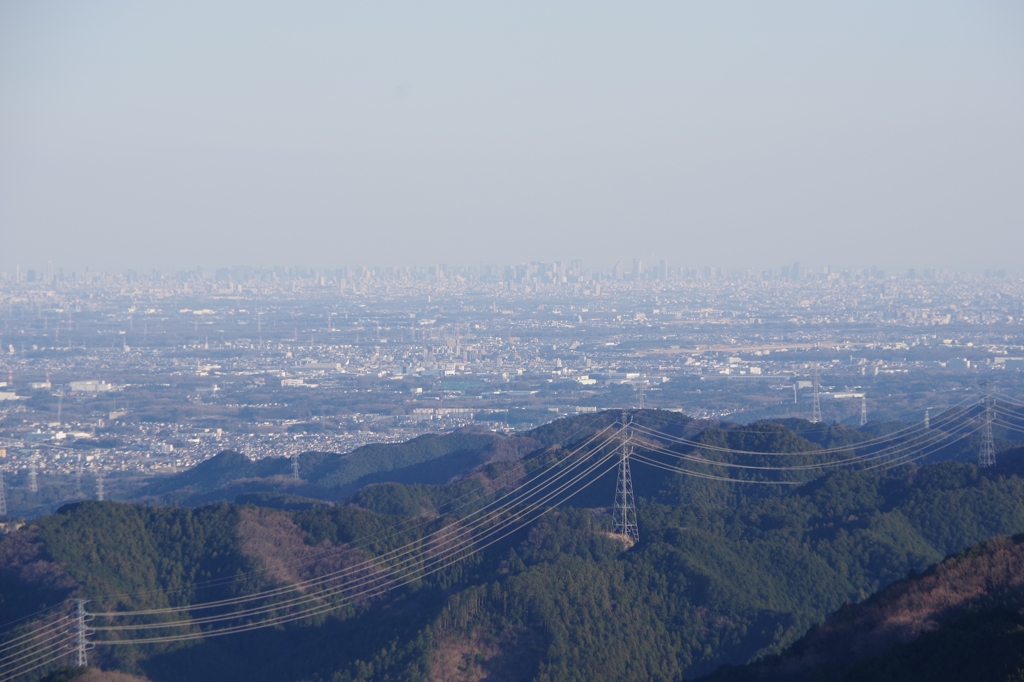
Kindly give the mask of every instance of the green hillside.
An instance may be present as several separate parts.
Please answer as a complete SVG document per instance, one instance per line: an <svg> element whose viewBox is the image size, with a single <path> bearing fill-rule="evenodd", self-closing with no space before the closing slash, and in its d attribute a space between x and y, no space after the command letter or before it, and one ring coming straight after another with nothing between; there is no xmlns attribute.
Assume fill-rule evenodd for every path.
<svg viewBox="0 0 1024 682"><path fill-rule="evenodd" d="M339 608L278 627L177 643L96 647L90 662L162 682L215 680L339 682L343 680L669 680L694 677L782 652L846 602L856 602L988 537L1024 532L1024 451L1002 449L995 468L979 471L973 464L953 461L891 469L787 474L795 486L753 486L679 475L634 464L641 542L627 549L610 531L614 476L611 471L563 506L462 561L441 564L439 570L388 592L347 601ZM8 641L44 617L30 615L75 596L92 600L91 610L183 607L312 579L423 540L498 497L508 481L536 475L567 452L567 447L601 426L599 419L532 434L533 451L479 459L471 474L440 484L380 482L362 488L348 503L319 507L315 499L255 494L250 505L218 504L192 508L88 502L68 506L0 540L0 608L5 623L29 615L27 624L5 631ZM700 443L804 452L817 461L841 459L850 441L865 442L869 436L848 427L768 423L746 426L694 423L678 414L658 413L659 429ZM374 581L393 574L381 563L367 570ZM845 439L839 450L818 456L816 448ZM722 470L729 458L722 457L704 470ZM473 448L452 444L443 457ZM948 455L961 457L970 443L963 442ZM702 450L679 443L677 453Z"/></svg>
<svg viewBox="0 0 1024 682"><path fill-rule="evenodd" d="M266 458L254 461L237 452L225 451L185 472L152 481L138 491L135 498L166 504L176 503L193 505L219 501L232 501L239 495L256 492L277 492L329 500L339 499L354 492L364 485L382 480L411 480L415 477L430 483L440 483L481 463L496 451L533 449L537 444L527 438L512 439L492 433L455 432L443 435L428 434L404 443L365 445L347 454L306 452L299 455L299 481L293 481L290 459L284 458ZM427 462L433 463L429 470L408 469Z"/></svg>
<svg viewBox="0 0 1024 682"><path fill-rule="evenodd" d="M511 437L486 431L459 431L443 435L427 434L404 443L367 445L345 454L312 452L299 454L299 480L293 480L291 462L285 458L269 458L253 461L236 452L225 451L187 471L151 480L128 499L158 504L197 505L220 501L254 501L253 493L294 496L330 501L344 500L366 486L378 483L393 483L438 485L468 474L490 463L520 459L542 448L567 446L584 440L600 430L624 421L710 446L784 453L812 453L823 448L833 450L850 447L850 452L807 458L806 463L835 461L851 455L854 447L863 455L879 450L870 440L879 434L908 429L912 424L874 424L858 429L836 424L816 424L796 419L760 422L744 426L722 422L700 422L674 412L654 410L612 411L557 420L551 423ZM977 448L976 436L937 450L924 461L972 461ZM705 459L727 463L737 459L693 446L670 446L677 452L699 452ZM756 472L718 469L709 472L759 480ZM794 481L808 481L820 472L786 473L782 478ZM777 465L772 457L742 460L748 465ZM950 419L946 428L953 433L966 418ZM656 494L662 477L658 476L651 494ZM1016 444L1012 441L999 440L1003 448ZM590 506L601 505L593 499Z"/></svg>
<svg viewBox="0 0 1024 682"><path fill-rule="evenodd" d="M745 667L727 667L704 679L708 682L834 681L839 682L953 682L967 679L979 681L1012 682L1024 679L1024 534L995 539L973 546L920 573L894 584L859 605L846 605L782 654Z"/></svg>

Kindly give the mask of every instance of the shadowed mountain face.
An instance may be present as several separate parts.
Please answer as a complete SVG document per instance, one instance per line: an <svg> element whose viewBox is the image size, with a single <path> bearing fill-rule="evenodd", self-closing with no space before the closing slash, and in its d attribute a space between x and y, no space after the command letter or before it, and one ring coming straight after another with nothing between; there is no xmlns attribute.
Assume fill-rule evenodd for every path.
<svg viewBox="0 0 1024 682"><path fill-rule="evenodd" d="M866 680L1017 680L1024 677L1024 535L989 540L951 557L921 574L896 583L857 606L846 605L782 654L744 668L725 669L704 679L708 682L757 682L817 680L855 681Z"/></svg>
<svg viewBox="0 0 1024 682"><path fill-rule="evenodd" d="M494 458L513 456L519 457L538 446L537 442L525 437L510 437L489 433L456 432L444 435L425 435L405 443L367 445L346 454L310 452L299 455L299 480L293 478L291 462L288 458L268 458L252 461L238 452L225 451L183 473L153 481L139 491L137 498L161 503L200 504L221 500L230 501L241 495L259 492L271 492L325 500L341 499L369 483L388 481L440 484Z"/></svg>
<svg viewBox="0 0 1024 682"><path fill-rule="evenodd" d="M361 593L336 608L276 627L174 644L96 648L89 662L161 682L290 682L362 680L665 680L686 679L782 652L846 602L859 601L982 540L1024 531L1024 452L1001 449L998 468L984 470L954 461L882 471L834 471L816 476L797 472L794 487L752 486L680 475L634 463L640 542L628 548L610 533L615 461L595 483L536 521L457 562L435 547L438 570L381 593ZM445 538L516 481L563 468L572 445L622 416L603 414L556 423L523 437L463 432L375 450L390 468L346 471L361 488L346 499L324 500L292 488L244 492L245 505L224 503L176 507L88 502L67 506L0 540L0 609L5 621L29 615L25 628L45 621L33 614L73 596L91 599L94 610L161 609L189 613L189 606L272 590L343 573L348 579L379 583L404 573L384 559L393 551L422 544L435 531ZM989 545L990 564L967 563L898 603L913 617L866 616L809 651L821 661L832 655L848 676L893 651L911 652L929 637L944 637L981 619L997 641L1015 636L1012 609L990 619L972 575L982 571L991 585L1000 569L1009 587L1020 543L1006 540ZM856 429L810 425L695 423L680 415L648 411L632 414L634 424L658 423L658 430L693 440L698 446L672 445L681 453L704 452L727 461L717 447L781 450L812 458L822 442L862 442L867 436ZM238 478L261 464L227 453L206 463L203 474L183 473L189 493L235 491L239 481L288 479L291 469L263 478ZM964 608L949 619L928 600L962 577L966 586L954 590ZM310 480L328 481L338 460L308 459ZM867 635L875 622L889 622L890 640ZM650 435L636 435L636 453L654 453ZM861 642L846 655L826 643ZM0 642L21 632L17 628L0 635ZM382 464L367 454L363 464Z"/></svg>
<svg viewBox="0 0 1024 682"><path fill-rule="evenodd" d="M549 447L571 447L604 428L628 423L717 448L812 454L816 449L853 447L878 434L841 425L812 424L797 418L742 426L725 422L693 420L678 413L655 410L606 411L562 419L521 434L507 436L493 432L468 429L442 435L425 435L404 443L367 445L345 454L312 452L299 454L299 477L295 480L290 459L282 457L252 461L238 452L226 451L182 473L149 481L130 498L153 504L197 505L220 501L234 501L293 509L319 501L332 503L344 500L369 485L384 483L440 485L494 463L518 460ZM964 441L934 453L927 461L970 458L974 450L973 441ZM639 431L634 437L638 448L654 441ZM711 449L700 453L711 460L730 460ZM816 473L785 475L788 480L810 480ZM596 496L585 496L585 506L604 506ZM770 458L744 463L762 465L778 464ZM749 471L732 470L731 475L754 477ZM671 446L681 452L694 450L693 446ZM887 425L890 432L910 425Z"/></svg>
<svg viewBox="0 0 1024 682"><path fill-rule="evenodd" d="M219 501L239 501L257 503L261 500L277 500L269 504L291 504L279 501L281 496L332 501L342 500L367 485L384 482L440 485L489 463L517 460L543 447L577 442L622 418L622 412L614 411L560 420L526 433L509 436L488 431L466 429L443 435L428 434L403 443L366 445L346 454L315 452L299 454L299 478L295 481L290 459L282 457L253 461L238 452L225 451L185 472L151 481L137 491L132 499L160 504L198 505ZM644 413L651 424L678 430L690 420L682 415L651 410Z"/></svg>
<svg viewBox="0 0 1024 682"><path fill-rule="evenodd" d="M144 678L115 671L103 671L93 668L73 668L69 667L54 672L44 678L41 682L152 682Z"/></svg>

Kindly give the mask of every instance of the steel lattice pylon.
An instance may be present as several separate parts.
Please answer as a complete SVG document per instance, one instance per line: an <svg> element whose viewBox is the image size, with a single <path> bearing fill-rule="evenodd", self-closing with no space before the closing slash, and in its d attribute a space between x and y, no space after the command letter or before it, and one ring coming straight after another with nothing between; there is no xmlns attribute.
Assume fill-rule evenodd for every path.
<svg viewBox="0 0 1024 682"><path fill-rule="evenodd" d="M813 366L813 401L811 423L821 423L821 414L819 394L819 385L818 366L816 362Z"/></svg>
<svg viewBox="0 0 1024 682"><path fill-rule="evenodd" d="M30 493L38 493L38 472L36 459L39 453L34 453L29 464L29 472L28 476Z"/></svg>
<svg viewBox="0 0 1024 682"><path fill-rule="evenodd" d="M992 412L991 398L988 392L988 381L983 381L982 386L984 393L983 404L984 408L983 412L982 437L978 460L978 468L987 468L995 465L995 457L994 442L992 432L992 421L993 417Z"/></svg>
<svg viewBox="0 0 1024 682"><path fill-rule="evenodd" d="M629 458L632 453L632 447L625 444L620 455L613 512L613 532L621 537L634 543L639 540L639 536L629 462Z"/></svg>
<svg viewBox="0 0 1024 682"><path fill-rule="evenodd" d="M87 614L85 610L86 600L79 599L75 599L76 608L75 613L75 638L76 664L79 668L88 666L87 651L90 646L87 638L88 634L88 630L86 626Z"/></svg>

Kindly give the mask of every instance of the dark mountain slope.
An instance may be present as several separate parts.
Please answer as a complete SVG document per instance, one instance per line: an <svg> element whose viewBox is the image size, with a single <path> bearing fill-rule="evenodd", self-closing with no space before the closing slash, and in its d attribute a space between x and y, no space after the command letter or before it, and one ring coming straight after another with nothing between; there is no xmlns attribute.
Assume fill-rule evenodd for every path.
<svg viewBox="0 0 1024 682"><path fill-rule="evenodd" d="M366 445L346 454L311 452L299 454L299 481L292 480L291 460L284 458L265 458L254 462L238 452L225 451L185 472L153 481L138 491L137 499L162 503L196 504L232 500L242 493L275 492L329 500L341 499L368 483L386 480L410 481L417 472L402 474L404 469L428 462L439 462L433 482L440 483L487 460L489 456L504 457L509 451L521 453L538 445L529 438L509 438L495 433L460 432L442 435L424 435L404 443ZM506 445L511 439L516 445Z"/></svg>
<svg viewBox="0 0 1024 682"><path fill-rule="evenodd" d="M159 504L196 505L240 499L253 501L256 493L304 497L328 501L341 501L365 486L374 483L439 484L470 473L489 463L515 460L547 448L569 447L612 425L629 422L713 447L808 454L813 461L813 452L820 448L853 447L869 438L872 434L840 425L811 424L802 420L766 421L744 426L720 422L695 421L679 413L657 410L612 410L561 419L521 434L508 436L488 431L466 429L443 435L427 434L404 443L367 445L348 453L305 452L299 455L299 480L293 480L290 460L282 457L252 461L237 452L226 451L182 473L149 481L130 499ZM927 461L954 459L970 462L978 443L966 439L935 452ZM735 461L735 457L725 456L714 450L701 450L701 455L716 461ZM785 479L797 481L809 480L819 473L810 472L782 474ZM712 471L748 478L764 478L751 470ZM746 464L777 465L777 458L744 458ZM838 454L822 455L820 461L830 461L847 455ZM682 452L693 451L693 446L673 445L672 449ZM999 447L1009 447L1017 443L998 441ZM647 436L637 434L637 442L641 445ZM585 504L595 506L593 499Z"/></svg>
<svg viewBox="0 0 1024 682"><path fill-rule="evenodd" d="M45 678L42 682L151 682L144 678L113 671L103 671L93 668L73 668L69 667L56 671Z"/></svg>
<svg viewBox="0 0 1024 682"><path fill-rule="evenodd" d="M899 582L855 606L848 605L806 635L783 654L744 668L723 670L704 679L710 682L771 682L777 680L831 680L851 682L863 680L941 681L948 680L1019 680L1024 672L1024 535L989 540L949 558L923 573Z"/></svg>
<svg viewBox="0 0 1024 682"><path fill-rule="evenodd" d="M305 452L299 455L299 482L293 481L290 459L274 457L253 461L238 452L226 451L182 473L152 480L137 491L131 499L161 504L197 505L220 501L230 501L257 493L273 493L336 501L347 497L366 485L385 482L440 484L469 473L484 464L519 459L539 448L557 445L570 446L623 419L624 411L608 411L561 419L528 432L511 436L485 431L466 429L443 435L428 434L403 443L366 445L348 453ZM678 413L653 410L635 411L633 418L671 433L682 432L692 420Z"/></svg>
<svg viewBox="0 0 1024 682"><path fill-rule="evenodd" d="M443 562L438 571L384 595L283 626L169 646L98 647L90 661L162 682L321 682L351 680L676 680L781 652L846 601L857 601L982 539L1024 531L1024 453L1002 451L993 470L955 462L889 471L835 471L795 487L767 492L751 486L680 476L634 464L641 541L628 549L609 533L614 481L603 479L547 516L462 561ZM383 483L364 487L349 503L321 507L299 498L274 498L292 512L226 504L174 509L95 502L67 506L0 541L0 601L6 622L73 595L93 600L93 609L194 604L321 575L366 556L379 556L455 523L502 491L501 483L537 473L568 450L561 442L529 451L504 449L519 438L497 438L503 449L467 475L442 485ZM718 424L708 438L727 438L730 445L763 442L813 453L811 442L775 424L740 429ZM700 437L690 421L665 414L667 426ZM579 417L577 431L596 428Z"/></svg>

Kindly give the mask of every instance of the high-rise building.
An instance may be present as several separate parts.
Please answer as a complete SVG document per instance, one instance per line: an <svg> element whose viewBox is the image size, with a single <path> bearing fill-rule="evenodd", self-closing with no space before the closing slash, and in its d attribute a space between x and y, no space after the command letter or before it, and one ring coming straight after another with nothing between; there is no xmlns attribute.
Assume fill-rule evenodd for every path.
<svg viewBox="0 0 1024 682"><path fill-rule="evenodd" d="M642 259L634 259L633 264L633 273L632 271L633 279L636 281L641 279L643 275L643 263Z"/></svg>

